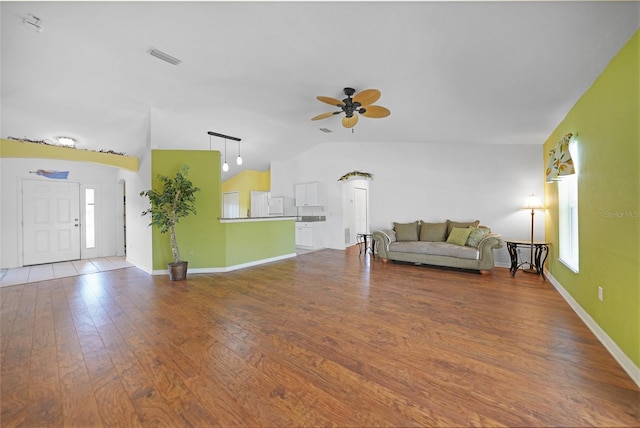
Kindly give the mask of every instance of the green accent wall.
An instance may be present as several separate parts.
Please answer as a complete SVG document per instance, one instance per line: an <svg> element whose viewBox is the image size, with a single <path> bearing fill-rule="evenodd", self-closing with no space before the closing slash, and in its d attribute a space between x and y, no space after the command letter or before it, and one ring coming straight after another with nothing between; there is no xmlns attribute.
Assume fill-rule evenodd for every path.
<svg viewBox="0 0 640 428"><path fill-rule="evenodd" d="M182 165L186 164L190 166L189 178L200 190L196 195L196 206L197 214L182 218L176 228L176 235L181 253L182 259L189 262L189 268L206 268L226 266L226 241L225 227L218 221L221 214L220 167L220 152L214 151L152 150L152 187L156 188L160 186L157 175L173 176ZM167 263L173 261L170 246L169 233L161 234L157 228L153 227L152 236L153 270L167 270Z"/></svg>
<svg viewBox="0 0 640 428"><path fill-rule="evenodd" d="M282 255L294 254L296 250L295 241L295 219L287 220L265 221L226 223L227 262L230 266Z"/></svg>
<svg viewBox="0 0 640 428"><path fill-rule="evenodd" d="M295 254L295 220L254 221L248 220L238 222L220 223L222 204L220 152L212 151L152 150L152 186L157 189L160 185L157 174L172 176L178 168L185 164L190 166L189 178L200 190L196 195L196 206L197 214L183 218L175 228L182 259L189 262L189 269L208 269L221 268ZM153 270L167 270L167 263L173 261L168 233L163 234L154 226L152 232Z"/></svg>
<svg viewBox="0 0 640 428"><path fill-rule="evenodd" d="M579 168L578 185L579 252L580 256L579 273L575 273L558 261L558 226L557 183L545 184L545 202L548 208L546 215L546 237L552 244L548 268L553 276L634 363L640 368L640 90L640 30L628 42L566 116L544 145L544 163L546 167L549 152L567 132L578 133ZM603 287L604 301L598 299L598 286Z"/></svg>
<svg viewBox="0 0 640 428"><path fill-rule="evenodd" d="M246 170L237 174L231 178L222 182L221 188L223 193L226 192L239 192L239 209L240 217L249 217L248 211L251 209L250 199L250 191L270 191L270 171L264 171Z"/></svg>

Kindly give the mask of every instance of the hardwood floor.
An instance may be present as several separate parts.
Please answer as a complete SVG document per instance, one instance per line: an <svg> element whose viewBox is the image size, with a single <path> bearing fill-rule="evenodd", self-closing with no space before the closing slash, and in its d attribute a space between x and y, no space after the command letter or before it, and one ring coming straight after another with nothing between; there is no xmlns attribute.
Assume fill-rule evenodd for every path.
<svg viewBox="0 0 640 428"><path fill-rule="evenodd" d="M513 279L505 268L496 268L490 276L360 258L356 251L322 250L294 258L224 274L191 274L188 281L171 283L166 276L153 277L131 268L1 288L1 426L70 426L79 427L110 426L381 426L640 426L640 390L547 281L521 272Z"/></svg>

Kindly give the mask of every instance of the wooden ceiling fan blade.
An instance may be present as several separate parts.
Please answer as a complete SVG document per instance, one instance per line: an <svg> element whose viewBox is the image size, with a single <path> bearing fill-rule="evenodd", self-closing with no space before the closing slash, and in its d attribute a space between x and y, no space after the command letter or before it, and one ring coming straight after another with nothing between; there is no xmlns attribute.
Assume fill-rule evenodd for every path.
<svg viewBox="0 0 640 428"><path fill-rule="evenodd" d="M374 89L366 89L354 95L353 100L355 102L359 102L363 107L368 106L376 102L380 98L381 94L380 90Z"/></svg>
<svg viewBox="0 0 640 428"><path fill-rule="evenodd" d="M334 98L322 96L317 96L316 98L320 101L331 105L340 107L345 106L345 103L342 101Z"/></svg>
<svg viewBox="0 0 640 428"><path fill-rule="evenodd" d="M358 116L356 115L354 115L350 117L345 116L342 120L342 123L345 128L350 128L354 127L357 124L358 120Z"/></svg>
<svg viewBox="0 0 640 428"><path fill-rule="evenodd" d="M341 112L328 112L316 116L311 119L312 121L324 119L332 116Z"/></svg>
<svg viewBox="0 0 640 428"><path fill-rule="evenodd" d="M370 105L371 106L367 106L364 113L360 113L364 116L370 118L382 118L386 117L390 115L390 110L384 107L380 106Z"/></svg>

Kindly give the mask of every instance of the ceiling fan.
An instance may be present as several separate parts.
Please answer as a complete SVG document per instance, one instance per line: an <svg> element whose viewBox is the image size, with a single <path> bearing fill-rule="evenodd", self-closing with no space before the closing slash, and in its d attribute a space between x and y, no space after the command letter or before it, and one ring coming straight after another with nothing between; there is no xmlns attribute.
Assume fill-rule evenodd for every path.
<svg viewBox="0 0 640 428"><path fill-rule="evenodd" d="M355 89L346 87L344 91L347 98L340 100L334 98L322 96L316 96L319 101L341 108L341 111L323 113L312 118L312 121L328 118L334 115L344 112L346 116L342 118L342 123L345 128L352 128L358 123L358 115L355 115L356 112L365 117L372 118L383 118L390 115L390 110L381 106L373 105L381 96L380 90L374 89L365 89L354 95Z"/></svg>

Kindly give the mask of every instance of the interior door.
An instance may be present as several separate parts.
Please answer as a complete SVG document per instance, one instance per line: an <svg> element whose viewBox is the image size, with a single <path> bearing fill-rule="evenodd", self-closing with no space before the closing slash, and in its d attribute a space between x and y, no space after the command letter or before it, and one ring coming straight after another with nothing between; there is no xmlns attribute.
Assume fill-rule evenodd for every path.
<svg viewBox="0 0 640 428"><path fill-rule="evenodd" d="M355 227L356 233L369 233L368 210L368 190L363 188L354 188L354 201Z"/></svg>
<svg viewBox="0 0 640 428"><path fill-rule="evenodd" d="M239 218L239 192L224 192L223 195L223 218Z"/></svg>
<svg viewBox="0 0 640 428"><path fill-rule="evenodd" d="M251 217L264 217L268 216L268 199L269 193L260 191L250 191L251 208L250 206Z"/></svg>
<svg viewBox="0 0 640 428"><path fill-rule="evenodd" d="M22 185L23 192L22 203L23 237L23 266L80 259L80 204L79 183L32 180L24 179Z"/></svg>

